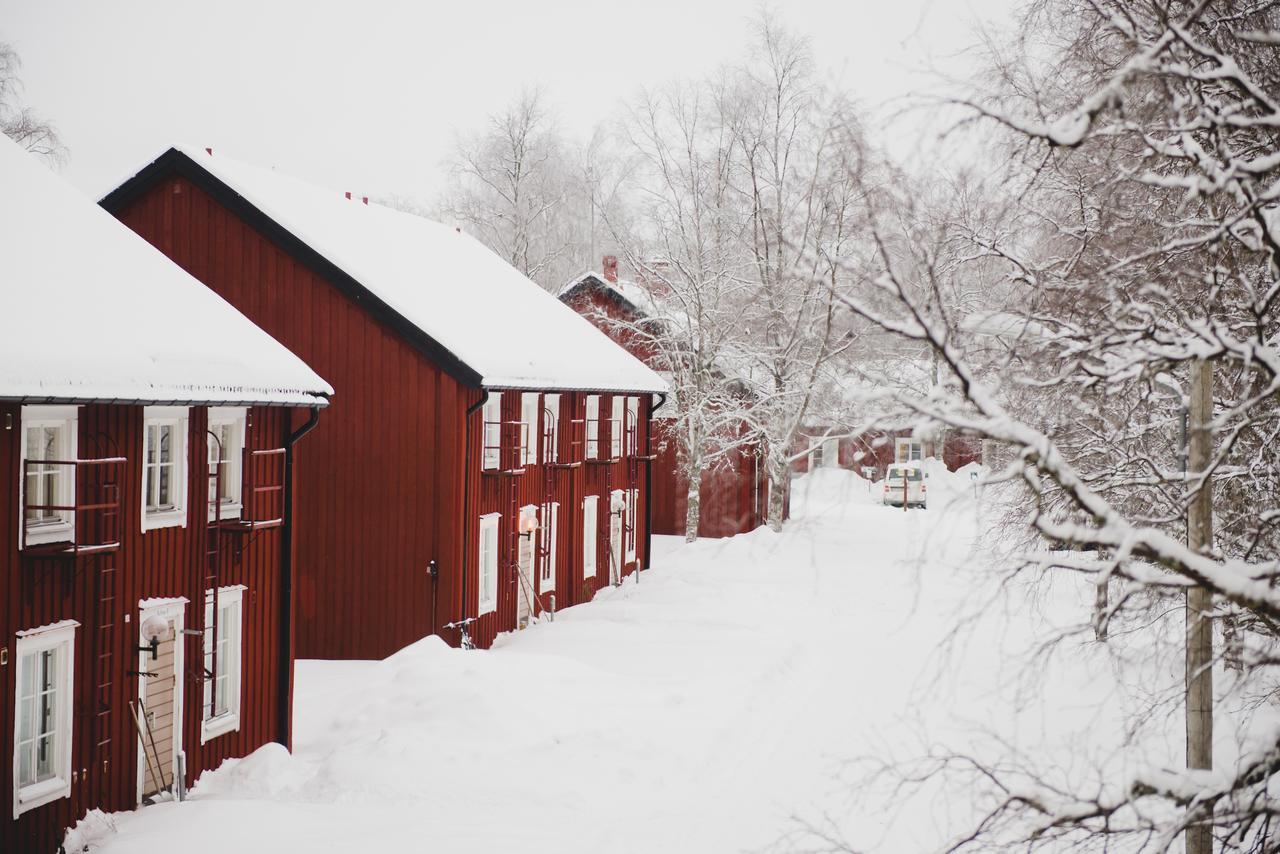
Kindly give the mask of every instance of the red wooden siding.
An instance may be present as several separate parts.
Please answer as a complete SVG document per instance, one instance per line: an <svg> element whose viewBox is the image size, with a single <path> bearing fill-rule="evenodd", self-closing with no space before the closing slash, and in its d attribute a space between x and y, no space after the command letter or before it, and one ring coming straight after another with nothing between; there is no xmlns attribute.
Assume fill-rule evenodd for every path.
<svg viewBox="0 0 1280 854"><path fill-rule="evenodd" d="M500 512L497 610L483 616L472 627L472 636L479 646L488 646L498 633L516 628L519 589L517 519L512 515L523 506L559 502L555 604L558 609L588 601L610 581L608 554L610 492L615 489L637 489L636 560L623 564L622 578L648 565L648 535L645 516L645 495L648 488L647 462L643 458L648 447L649 402L647 395L641 395L635 453L620 458L609 461L611 395L600 394L601 424L599 442L601 461L584 461L586 393L561 392L558 459L569 467L546 466L540 447L534 464L520 465L517 456L522 389L502 391L503 457L499 471L480 471L483 438L482 411L475 412L470 447L480 488L473 490L470 512L468 559L469 564L467 614L476 615L478 604L478 564L479 516ZM598 495L597 572L593 578L583 579L583 498ZM536 603L536 612L550 608L550 598L542 594ZM545 431L544 407L539 405L539 436Z"/></svg>
<svg viewBox="0 0 1280 854"><path fill-rule="evenodd" d="M712 467L701 473L699 493L700 505L698 533L700 537L722 538L753 530L766 522L767 512L767 481L763 467L753 444L734 450ZM654 493L653 534L685 535L688 497L687 479L679 467L676 440L662 428L671 422L660 419L655 422L655 435L663 437L656 443L658 458L654 465Z"/></svg>
<svg viewBox="0 0 1280 854"><path fill-rule="evenodd" d="M714 469L703 472L699 485L699 535L705 537L727 537L753 530L766 522L767 508L764 498L765 480L753 447L729 453ZM658 458L653 462L652 534L685 535L688 487L686 477L678 463L677 440L663 430L661 418L656 422L654 448ZM605 317L615 321L632 321L615 301L607 297L597 288L588 287L573 293L564 302L590 320L618 343L655 370L663 370L657 351L650 342L600 318Z"/></svg>
<svg viewBox="0 0 1280 854"><path fill-rule="evenodd" d="M121 547L117 552L77 558L32 557L18 551L20 406L0 402L0 422L14 425L0 432L0 645L9 649L8 665L0 668L0 738L7 767L0 775L0 804L9 812L13 801L14 716L16 691L15 633L64 620L76 619L72 748L73 784L70 797L24 812L15 822L10 811L0 830L0 852L54 852L66 830L89 809L120 810L136 806L138 744L127 703L138 698L137 678L125 672L137 669L138 601L150 597L186 597L185 626L190 629L203 627L204 580L208 565L206 409L189 410L187 525L141 532L141 469L143 406L87 405L79 408L78 437L80 457L125 455L129 460L121 473ZM240 729L199 744L202 689L194 663L202 661L201 637L185 637L183 749L187 757L188 783L229 756L243 756L265 743L288 738L279 728L281 705L289 700L280 696L280 569L282 528L238 535L243 549L220 549L220 585L244 584ZM249 447L283 447L288 428L289 410L257 408L250 411ZM114 569L114 598L105 610L99 607L102 572ZM99 701L112 713L97 721ZM96 685L110 681L110 688L100 696Z"/></svg>
<svg viewBox="0 0 1280 854"><path fill-rule="evenodd" d="M464 409L479 393L464 387L316 273L183 178L166 179L117 213L122 221L227 300L326 378L335 389L333 404L298 450L296 502L298 622L296 653L300 658L381 658L459 618ZM439 566L438 580L433 582L427 567L433 559Z"/></svg>
<svg viewBox="0 0 1280 854"><path fill-rule="evenodd" d="M609 578L603 561L598 579L581 582L581 498L588 493L602 494L601 519L607 520L607 487L636 485L638 515L644 516L647 462L637 459L548 470L536 464L520 474L497 475L482 472L483 414L466 410L481 401L482 391L459 382L389 326L293 253L185 178L171 174L114 210L122 221L227 300L326 378L336 390L332 406L299 450L296 507L298 602L297 655L306 658L381 658L433 632L456 644L461 634L445 625L477 612L479 516L490 511L504 514L500 536L498 607L470 628L478 645L487 646L498 632L515 629L517 585L513 508L552 500L560 503L556 604L559 609L584 600ZM563 391L562 458L568 460L573 452L571 421L583 418L585 394ZM503 421L519 422L519 391L505 392ZM637 530L637 564L647 561L647 532L642 519ZM648 399L642 395L640 447L647 447ZM440 569L434 582L427 568L434 559ZM607 418L610 397L604 395L601 410Z"/></svg>

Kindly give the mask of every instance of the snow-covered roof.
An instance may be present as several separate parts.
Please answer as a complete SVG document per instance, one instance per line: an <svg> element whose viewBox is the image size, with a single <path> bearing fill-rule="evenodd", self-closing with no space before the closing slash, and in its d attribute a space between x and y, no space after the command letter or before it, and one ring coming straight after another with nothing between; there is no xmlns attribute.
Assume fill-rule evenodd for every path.
<svg viewBox="0 0 1280 854"><path fill-rule="evenodd" d="M594 271L589 271L576 277L561 288L557 295L563 300L580 289L593 288L607 292L625 304L626 308L641 317L655 317L660 314L652 293L641 284L620 279L611 281L603 275Z"/></svg>
<svg viewBox="0 0 1280 854"><path fill-rule="evenodd" d="M455 228L383 206L346 198L344 194L197 148L177 146L176 151L334 267L387 308L401 328L405 321L433 343L433 351L470 369L467 378L489 388L513 388L653 392L667 390L662 379L593 326L471 236Z"/></svg>
<svg viewBox="0 0 1280 854"><path fill-rule="evenodd" d="M237 403L322 404L331 387L298 358L215 294L4 136L0 135L0 260L4 286L0 291L0 394L1 398L51 402L124 401L188 403Z"/></svg>

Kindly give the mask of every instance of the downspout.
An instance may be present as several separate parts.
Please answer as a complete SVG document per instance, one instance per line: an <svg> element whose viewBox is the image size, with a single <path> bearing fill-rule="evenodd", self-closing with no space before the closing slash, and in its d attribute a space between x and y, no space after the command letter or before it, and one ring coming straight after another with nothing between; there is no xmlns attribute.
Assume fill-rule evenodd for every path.
<svg viewBox="0 0 1280 854"><path fill-rule="evenodd" d="M646 457L645 521L646 535L646 542L643 569L649 569L651 565L652 531L651 532L652 500L653 435L654 413L665 404L668 396L666 392L661 392L656 395L659 399L656 405L651 404L649 409ZM637 582L640 569L637 568Z"/></svg>
<svg viewBox="0 0 1280 854"><path fill-rule="evenodd" d="M284 466L281 560L281 573L279 697L278 743L291 750L293 667L294 663L293 602L293 485L294 445L317 426L320 407L312 405L307 421L297 430L286 436Z"/></svg>
<svg viewBox="0 0 1280 854"><path fill-rule="evenodd" d="M466 620L467 600L468 559L467 553L470 536L470 527L471 509L470 505L472 461L471 457L472 445L471 439L472 415L486 403L490 394L488 389L482 388L480 398L465 410L464 423L464 460L463 533L461 579L461 609L458 621ZM459 632L466 632L466 627L464 623Z"/></svg>

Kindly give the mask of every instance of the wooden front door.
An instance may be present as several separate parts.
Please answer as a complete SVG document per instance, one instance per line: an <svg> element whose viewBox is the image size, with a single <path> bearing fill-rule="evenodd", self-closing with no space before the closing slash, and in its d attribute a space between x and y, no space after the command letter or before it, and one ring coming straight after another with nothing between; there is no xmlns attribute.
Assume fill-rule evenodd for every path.
<svg viewBox="0 0 1280 854"><path fill-rule="evenodd" d="M140 651L140 672L152 675L139 677L139 693L141 709L140 730L138 734L139 760L139 802L172 789L178 767L177 758L181 748L182 629L183 623L181 605L167 605L140 611L139 632L149 619L160 618L167 622L168 630L158 645L154 660L150 651Z"/></svg>

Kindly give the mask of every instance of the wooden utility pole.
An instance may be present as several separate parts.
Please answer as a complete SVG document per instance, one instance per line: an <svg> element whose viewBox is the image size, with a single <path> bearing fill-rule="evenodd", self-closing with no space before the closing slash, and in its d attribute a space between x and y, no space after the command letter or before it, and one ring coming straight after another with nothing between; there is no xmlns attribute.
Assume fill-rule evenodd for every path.
<svg viewBox="0 0 1280 854"><path fill-rule="evenodd" d="M1211 595L1203 587L1191 587L1186 592L1186 762L1188 769L1212 769L1213 707L1212 663L1213 659L1212 619L1208 615L1212 607ZM1194 551L1209 550L1212 545L1212 492L1208 475L1213 443L1211 427L1213 408L1211 363L1202 359L1191 363L1189 403L1189 432L1187 453L1189 477L1201 477L1199 489L1188 507L1187 529L1188 545ZM1185 854L1212 854L1212 825L1204 823L1186 830Z"/></svg>

